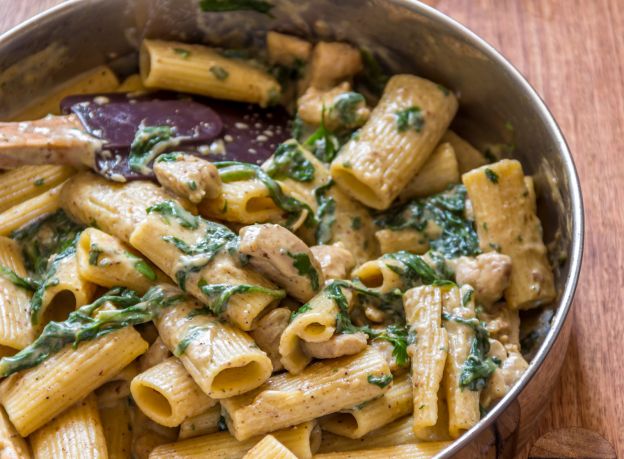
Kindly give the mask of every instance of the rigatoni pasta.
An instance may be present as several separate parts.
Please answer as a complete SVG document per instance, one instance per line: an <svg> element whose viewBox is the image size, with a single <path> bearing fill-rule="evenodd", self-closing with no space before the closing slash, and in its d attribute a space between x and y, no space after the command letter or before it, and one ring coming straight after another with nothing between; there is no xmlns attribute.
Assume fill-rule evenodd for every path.
<svg viewBox="0 0 624 459"><path fill-rule="evenodd" d="M367 206L377 209L386 209L408 182L424 165L447 128L457 109L457 100L453 94L430 81L411 75L398 75L391 78L386 86L383 96L357 137L349 141L331 165L331 174L342 189Z"/></svg>
<svg viewBox="0 0 624 459"><path fill-rule="evenodd" d="M129 108L115 120L132 123L132 108L183 106L204 108L199 125L188 131L166 112L142 116L129 149L115 141L67 144L72 154L44 154L54 136L47 127L61 125L81 135L85 118L74 115L0 126L0 139L19 133L27 145L38 143L37 158L19 154L21 148L5 141L9 171L0 174L0 394L0 439L7 454L29 458L28 435L35 457L188 458L313 458L344 458L432 457L473 427L493 403L507 394L529 365L523 355L519 310L552 302L556 292L537 213L535 184L515 159L494 162L448 128L459 105L453 91L414 74L386 77L371 51L341 42L312 42L283 33L268 32L266 54L253 48L232 50L156 39L142 41L138 74L131 74L122 85L109 67L98 68L53 91L43 104L24 107L24 114L46 109L70 92L83 93L90 88L123 93L88 96L102 114ZM95 170L96 174L49 163L69 160ZM212 132L204 145L194 135L204 129ZM88 134L105 139L110 133L98 128ZM296 117L287 126L285 109L285 105Z"/></svg>

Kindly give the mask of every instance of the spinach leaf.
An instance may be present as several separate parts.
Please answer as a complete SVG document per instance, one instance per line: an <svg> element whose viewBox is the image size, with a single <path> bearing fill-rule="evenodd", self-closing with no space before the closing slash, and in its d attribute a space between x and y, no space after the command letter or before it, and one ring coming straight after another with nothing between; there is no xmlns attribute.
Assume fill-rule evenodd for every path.
<svg viewBox="0 0 624 459"><path fill-rule="evenodd" d="M413 106L403 110L395 112L397 128L398 132L404 132L410 129L420 133L425 124L424 114L420 108L421 107Z"/></svg>
<svg viewBox="0 0 624 459"><path fill-rule="evenodd" d="M200 0L199 4L202 11L207 12L223 12L247 10L259 12L270 16L270 11L273 7L272 3L262 0Z"/></svg>
<svg viewBox="0 0 624 459"><path fill-rule="evenodd" d="M71 313L65 321L59 322L52 321L45 326L40 336L29 345L13 356L0 359L0 377L5 377L22 370L34 367L60 351L66 346L72 344L75 349L80 342L97 339L122 328L147 322L152 320L159 315L162 310L181 301L186 297L175 290L165 289L161 286L154 286L142 298L138 297L134 291L122 288L116 288L111 290L90 305L86 305ZM121 309L101 310L104 303L110 303Z"/></svg>
<svg viewBox="0 0 624 459"><path fill-rule="evenodd" d="M336 200L329 194L329 190L334 186L335 182L331 179L326 183L318 187L314 191L314 196L317 203L316 220L318 222L315 234L317 244L327 244L333 237L333 233L332 228L336 221Z"/></svg>
<svg viewBox="0 0 624 459"><path fill-rule="evenodd" d="M143 126L138 129L131 144L128 162L129 166L132 171L143 173L150 173L147 164L162 152L163 149L171 144L174 136L173 128L169 126L164 125L162 126Z"/></svg>
<svg viewBox="0 0 624 459"><path fill-rule="evenodd" d="M371 384L375 385L381 388L384 388L388 386L393 380L393 378L392 374L382 375L375 375L369 374L367 378L368 383Z"/></svg>
<svg viewBox="0 0 624 459"><path fill-rule="evenodd" d="M290 141L285 143L280 144L274 153L267 170L268 175L272 178L279 180L290 178L299 182L309 182L314 180L315 173L315 169L313 165L303 154L299 145L295 142Z"/></svg>
<svg viewBox="0 0 624 459"><path fill-rule="evenodd" d="M168 224L169 222L167 217L174 217L182 227L193 230L198 228L198 218L193 215L174 201L163 201L147 208L146 210L148 214L153 213L159 213Z"/></svg>
<svg viewBox="0 0 624 459"><path fill-rule="evenodd" d="M293 265L297 270L298 274L305 276L309 278L312 289L316 292L319 288L319 276L317 271L314 266L313 266L309 256L305 253L292 253L288 251L287 255L293 259Z"/></svg>
<svg viewBox="0 0 624 459"><path fill-rule="evenodd" d="M202 314L200 313L220 315L224 312L230 298L236 294L253 293L259 293L268 295L278 299L283 299L286 295L285 290L276 290L254 285L240 284L236 285L228 284L208 284L203 278L198 285L206 298L207 307L193 311L190 315Z"/></svg>

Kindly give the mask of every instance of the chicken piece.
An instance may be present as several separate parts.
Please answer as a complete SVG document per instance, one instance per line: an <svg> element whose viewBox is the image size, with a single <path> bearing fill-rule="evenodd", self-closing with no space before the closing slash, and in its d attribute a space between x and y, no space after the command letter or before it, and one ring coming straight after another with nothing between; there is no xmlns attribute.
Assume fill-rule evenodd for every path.
<svg viewBox="0 0 624 459"><path fill-rule="evenodd" d="M494 402L500 399L506 395L516 382L528 368L528 364L519 351L518 347L514 345L505 345L494 339L490 339L490 350L487 357L496 357L501 363L500 367L495 370L490 377L480 396L480 401L481 405L487 408Z"/></svg>
<svg viewBox="0 0 624 459"><path fill-rule="evenodd" d="M286 290L289 295L304 303L311 299L319 290L324 283L324 277L320 265L313 255L309 247L300 239L286 228L275 224L257 224L244 227L239 231L240 241L239 250L241 254L248 256L251 267L264 275Z"/></svg>
<svg viewBox="0 0 624 459"><path fill-rule="evenodd" d="M311 87L297 100L298 115L307 124L318 126L323 122L326 128L332 131L343 129L354 129L363 125L370 115L370 111L363 96L356 92L352 92L349 82L344 82L330 90L324 91Z"/></svg>
<svg viewBox="0 0 624 459"><path fill-rule="evenodd" d="M311 357L321 359L329 359L349 355L353 355L362 352L366 347L368 338L366 334L360 332L352 334L339 334L335 335L327 341L321 342L308 342L302 341L302 347L305 353Z"/></svg>
<svg viewBox="0 0 624 459"><path fill-rule="evenodd" d="M347 279L350 273L355 266L355 260L352 254L339 243L331 245L320 245L309 247L320 266L326 280L335 279Z"/></svg>
<svg viewBox="0 0 624 459"><path fill-rule="evenodd" d="M152 344L145 353L139 358L138 363L138 371L143 372L157 365L165 360L171 356L170 352L163 342L159 336Z"/></svg>
<svg viewBox="0 0 624 459"><path fill-rule="evenodd" d="M267 42L267 47L268 59L271 64L277 64L287 66L295 66L308 61L312 48L312 44L307 41L291 35L283 34L273 31L269 31L266 38Z"/></svg>
<svg viewBox="0 0 624 459"><path fill-rule="evenodd" d="M519 338L520 320L518 310L513 310L507 307L505 303L497 303L492 305L485 310L479 313L479 319L485 321L487 329L491 337L499 341L505 346L510 345L520 346Z"/></svg>
<svg viewBox="0 0 624 459"><path fill-rule="evenodd" d="M363 65L360 52L359 50L345 43L335 42L319 42L313 49L309 64L304 78L301 83L300 92L303 93L307 88L312 87L323 90L327 90L344 81L349 81L358 73L363 69Z"/></svg>
<svg viewBox="0 0 624 459"><path fill-rule="evenodd" d="M501 298L509 283L511 272L511 259L509 256L495 252L490 252L479 255L475 258L467 257L462 257L457 260L455 271L456 280L459 285L470 284L475 290L475 298L477 302L485 305L489 305Z"/></svg>
<svg viewBox="0 0 624 459"><path fill-rule="evenodd" d="M168 153L160 156L156 159L153 168L154 172L159 183L164 187L180 197L185 198L194 203L198 203L204 199L215 199L220 195L222 186L220 177L217 168L210 162L194 156L180 153Z"/></svg>
<svg viewBox="0 0 624 459"><path fill-rule="evenodd" d="M280 359L279 348L280 340L282 333L289 323L291 315L291 310L281 307L273 310L266 314L258 321L257 326L250 334L256 343L269 357L273 365L274 372L284 369Z"/></svg>

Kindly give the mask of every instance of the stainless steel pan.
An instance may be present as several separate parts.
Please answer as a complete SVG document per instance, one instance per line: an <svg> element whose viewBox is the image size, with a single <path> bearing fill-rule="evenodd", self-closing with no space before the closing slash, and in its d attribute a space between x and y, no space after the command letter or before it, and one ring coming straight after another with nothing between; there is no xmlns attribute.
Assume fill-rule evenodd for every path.
<svg viewBox="0 0 624 459"><path fill-rule="evenodd" d="M548 401L564 357L572 323L571 304L580 269L583 241L583 211L580 188L574 165L564 139L548 109L518 71L487 43L459 24L428 6L410 0L320 0L310 1L274 0L273 18L253 12L237 12L221 15L200 13L197 0L73 0L38 16L0 37L0 118L6 117L26 101L37 97L53 86L91 67L108 62L121 74L131 72L136 64L136 47L142 37L171 38L232 46L242 46L260 42L268 29L292 32L314 39L340 39L375 50L394 72L414 72L452 88L461 94L461 109L454 128L478 146L497 143L507 155L521 160L527 172L535 176L542 222L557 271L558 301L551 310L524 320L543 341L533 353L529 369L506 397L477 425L444 452L442 457L509 457L522 447Z"/></svg>

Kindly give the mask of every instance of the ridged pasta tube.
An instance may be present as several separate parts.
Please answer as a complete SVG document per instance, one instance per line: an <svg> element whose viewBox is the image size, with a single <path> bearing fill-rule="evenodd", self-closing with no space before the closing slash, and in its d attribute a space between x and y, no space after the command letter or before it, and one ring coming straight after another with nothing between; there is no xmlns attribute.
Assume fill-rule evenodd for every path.
<svg viewBox="0 0 624 459"><path fill-rule="evenodd" d="M76 257L78 265L79 276L95 284L109 288L123 286L143 294L154 284L168 282L167 276L135 253L119 239L95 228L87 228L82 232L78 241Z"/></svg>
<svg viewBox="0 0 624 459"><path fill-rule="evenodd" d="M2 407L0 407L0 442L2 446L2 455L8 459L14 459L30 458L31 456L29 447L25 439L19 435L10 421L6 413Z"/></svg>
<svg viewBox="0 0 624 459"><path fill-rule="evenodd" d="M445 391L449 417L448 429L451 436L456 439L478 422L480 418L479 401L480 391L471 390L460 386L460 376L464 365L470 353L472 342L476 335L472 328L455 320L446 320L443 325L447 332L448 340L448 350L444 373L443 386ZM443 293L443 308L445 312L453 316L468 320L475 318L473 293L473 288L466 284L461 290L455 286Z"/></svg>
<svg viewBox="0 0 624 459"><path fill-rule="evenodd" d="M245 455L243 459L263 459L267 458L280 459L298 459L295 455L272 435L267 435L259 442Z"/></svg>
<svg viewBox="0 0 624 459"><path fill-rule="evenodd" d="M318 362L308 367L298 375L284 373L272 377L260 388L242 395L221 401L230 432L240 441L279 429L305 422L330 413L353 406L381 395L386 391L387 386L378 385L373 382L379 378L389 382L391 374L387 363L381 354L369 347L362 353L352 356Z"/></svg>
<svg viewBox="0 0 624 459"><path fill-rule="evenodd" d="M332 163L330 171L333 177L343 190L359 201L370 207L377 209L384 209L388 207L414 175L422 168L441 138L455 114L458 105L456 97L449 91L430 81L411 75L396 75L391 78L386 86L382 98L357 136L346 144Z"/></svg>
<svg viewBox="0 0 624 459"><path fill-rule="evenodd" d="M447 142L450 143L454 150L460 173L462 174L476 168L484 165L488 162L484 155L467 141L451 130L447 130L445 134L442 136L441 143Z"/></svg>
<svg viewBox="0 0 624 459"><path fill-rule="evenodd" d="M148 207L166 200L175 200L164 189L150 182L144 181L138 181L122 184L109 181L92 173L87 172L78 174L65 183L61 195L61 201L64 209L71 217L85 225L94 226L105 232L114 236L127 243L132 232L138 223L146 217Z"/></svg>
<svg viewBox="0 0 624 459"><path fill-rule="evenodd" d="M448 339L446 330L441 326L443 288L429 285L414 288L407 291L403 297L406 321L410 327L410 331L415 332L416 342L408 346L407 350L412 363L413 403L413 425L415 430L424 427L436 425L438 417L438 391L442 379L447 353L447 345Z"/></svg>
<svg viewBox="0 0 624 459"><path fill-rule="evenodd" d="M337 435L328 431L324 431L320 448L318 453L323 453L347 451L368 449L416 443L420 442L413 432L413 420L411 416L406 416L369 433L360 438L352 439L341 435Z"/></svg>
<svg viewBox="0 0 624 459"><path fill-rule="evenodd" d="M437 146L431 155L419 171L408 183L399 194L399 200L406 201L418 197L423 197L444 191L452 184L459 183L460 177L458 166L458 162L453 148L449 142L444 142Z"/></svg>
<svg viewBox="0 0 624 459"><path fill-rule="evenodd" d="M5 236L9 236L12 232L45 215L53 213L61 207L60 193L63 185L61 184L39 195L17 204L0 214L0 235Z"/></svg>
<svg viewBox="0 0 624 459"><path fill-rule="evenodd" d="M542 238L542 226L535 212L534 202L526 185L522 165L516 160L503 160L471 171L463 175L462 179L472 204L480 246L483 251L497 250L512 258L512 267L509 285L505 292L505 298L509 307L516 309L527 309L537 307L553 300L556 295L553 274L547 256L547 251Z"/></svg>
<svg viewBox="0 0 624 459"><path fill-rule="evenodd" d="M107 448L109 459L126 459L131 457L132 436L130 410L128 399L124 398L111 405L100 407L99 412Z"/></svg>
<svg viewBox="0 0 624 459"><path fill-rule="evenodd" d="M160 446L151 453L150 459L168 459L172 457L183 459L214 457L222 459L239 459L263 438L257 436L241 441L236 440L229 432L220 432ZM318 449L321 439L321 433L315 421L309 421L287 429L272 431L271 435L297 456L302 459L310 459Z"/></svg>
<svg viewBox="0 0 624 459"><path fill-rule="evenodd" d="M186 369L202 390L211 397L217 399L238 395L258 387L270 377L272 369L271 361L263 351L259 349L246 333L217 320L215 316L204 314L193 314L200 306L196 301L188 300L164 311L160 317L155 320L160 336L167 347L179 358Z"/></svg>
<svg viewBox="0 0 624 459"><path fill-rule="evenodd" d="M184 420L203 412L217 403L203 392L176 357L170 358L138 375L132 380L131 387L132 397L139 407L149 418L162 425L172 427L180 425Z"/></svg>
<svg viewBox="0 0 624 459"><path fill-rule="evenodd" d="M404 374L394 380L393 384L383 396L352 408L329 415L321 420L321 427L325 431L353 439L357 439L398 419L411 413L413 409L412 384L408 375Z"/></svg>
<svg viewBox="0 0 624 459"><path fill-rule="evenodd" d="M396 446L391 446L366 450L360 450L341 452L319 454L315 456L315 459L385 459L389 458L398 459L429 459L435 456L445 448L450 445L450 442L425 442L416 444L407 444Z"/></svg>
<svg viewBox="0 0 624 459"><path fill-rule="evenodd" d="M0 401L4 406L9 417L21 435L26 436L38 429L54 417L107 381L147 349L147 344L133 328L129 327L106 335L94 340L82 342L75 350L70 344L37 366L10 376L0 384Z"/></svg>
<svg viewBox="0 0 624 459"><path fill-rule="evenodd" d="M157 88L202 95L222 99L254 103L265 106L278 101L281 91L279 83L270 75L262 70L243 61L225 57L216 50L205 46L158 40L144 40L140 55L140 69L144 85L149 88Z"/></svg>
<svg viewBox="0 0 624 459"><path fill-rule="evenodd" d="M208 303L213 302L202 288L203 284L232 287L249 285L263 291L236 292L218 308L230 322L247 331L253 328L254 321L263 310L277 299L284 296L282 291L275 289L274 285L259 274L245 267L241 267L237 256L231 254L226 246L210 259L208 254L185 254L182 248L200 246L206 238L210 230L221 226L214 223L198 219L197 228L186 228L171 220L169 222L156 214L151 214L135 227L130 240L134 247L145 255L157 266L172 278L180 280L180 272L186 272L183 283L187 291L201 301ZM193 268L193 263L200 263L199 268ZM230 231L224 228L215 231Z"/></svg>
<svg viewBox="0 0 624 459"><path fill-rule="evenodd" d="M221 417L221 408L219 404L217 404L206 411L200 414L187 419L180 424L179 436L178 439L181 440L205 435L218 432L219 428L218 424Z"/></svg>
<svg viewBox="0 0 624 459"><path fill-rule="evenodd" d="M24 166L11 170L5 172L0 175L0 213L16 205L41 194L58 185L75 173L71 167L54 165L44 165L42 166Z"/></svg>
<svg viewBox="0 0 624 459"><path fill-rule="evenodd" d="M29 309L31 294L27 290L14 284L6 275L0 275L0 347L6 348L6 352L10 354L12 350L20 350L29 344L36 336L30 320ZM11 239L0 236L0 267L11 271L19 276L23 277L27 275L20 249L17 243Z"/></svg>
<svg viewBox="0 0 624 459"><path fill-rule="evenodd" d="M33 451L34 459L41 459L56 458L77 459L87 457L95 459L108 459L106 442L97 406L97 399L93 393L84 399L62 413L30 436L30 440Z"/></svg>

